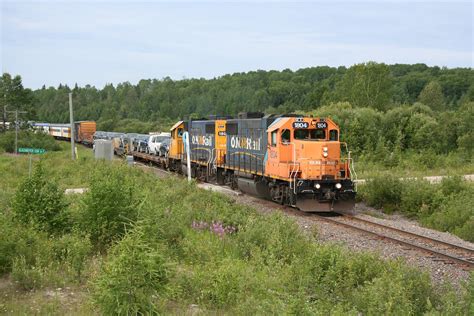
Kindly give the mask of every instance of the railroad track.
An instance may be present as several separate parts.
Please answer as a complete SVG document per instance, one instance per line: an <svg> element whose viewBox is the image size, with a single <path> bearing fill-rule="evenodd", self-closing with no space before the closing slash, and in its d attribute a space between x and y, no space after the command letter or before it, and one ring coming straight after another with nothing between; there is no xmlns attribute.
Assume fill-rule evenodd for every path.
<svg viewBox="0 0 474 316"><path fill-rule="evenodd" d="M353 216L345 215L338 217L327 217L317 214L313 215L319 219L324 221L364 233L382 239L405 246L409 248L428 253L432 259L437 258L437 261L441 261L447 264L457 264L468 270L474 269L474 249L467 248L425 236L402 230L394 227L388 226L368 220Z"/></svg>

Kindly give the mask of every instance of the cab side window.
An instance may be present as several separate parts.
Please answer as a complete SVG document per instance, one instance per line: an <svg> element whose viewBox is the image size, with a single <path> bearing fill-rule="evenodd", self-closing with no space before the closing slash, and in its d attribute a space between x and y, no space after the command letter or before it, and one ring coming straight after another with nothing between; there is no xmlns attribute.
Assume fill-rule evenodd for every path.
<svg viewBox="0 0 474 316"><path fill-rule="evenodd" d="M338 131L336 130L330 130L330 141L338 141Z"/></svg>
<svg viewBox="0 0 474 316"><path fill-rule="evenodd" d="M178 128L177 132L178 136L178 137L182 137L183 133L183 128Z"/></svg>
<svg viewBox="0 0 474 316"><path fill-rule="evenodd" d="M290 138L291 134L290 130L286 129L282 131L281 135L281 139L282 143L288 143L290 142Z"/></svg>
<svg viewBox="0 0 474 316"><path fill-rule="evenodd" d="M272 132L271 135L271 146L276 146L277 144L277 136L278 130L276 130Z"/></svg>

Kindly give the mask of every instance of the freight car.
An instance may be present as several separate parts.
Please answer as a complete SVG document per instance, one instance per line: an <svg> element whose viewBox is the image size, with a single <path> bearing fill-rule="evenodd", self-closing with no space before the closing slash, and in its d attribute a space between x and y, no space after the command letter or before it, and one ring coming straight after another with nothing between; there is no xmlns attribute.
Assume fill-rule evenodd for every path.
<svg viewBox="0 0 474 316"><path fill-rule="evenodd" d="M31 124L34 130L46 133L58 139L66 140L70 140L71 136L71 124L51 123L44 123L36 122ZM81 143L87 146L92 146L94 138L94 134L96 133L96 121L79 121L74 123L75 140L77 143Z"/></svg>
<svg viewBox="0 0 474 316"><path fill-rule="evenodd" d="M351 176L352 161L346 144L339 141L339 127L330 119L290 115L276 116L265 116L259 113L243 113L236 119L226 119L180 121L171 128L171 142L166 166L172 170L187 174L187 164L183 139L183 133L188 132L190 145L191 175L203 181L221 184L286 205L293 206L308 212L331 211L350 211L354 207L356 191ZM342 157L341 147L347 150L347 157Z"/></svg>

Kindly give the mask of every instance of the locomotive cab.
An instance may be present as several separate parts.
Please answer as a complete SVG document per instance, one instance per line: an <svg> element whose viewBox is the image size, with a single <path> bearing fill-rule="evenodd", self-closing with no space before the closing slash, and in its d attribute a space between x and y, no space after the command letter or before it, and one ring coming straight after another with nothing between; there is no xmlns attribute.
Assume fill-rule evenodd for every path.
<svg viewBox="0 0 474 316"><path fill-rule="evenodd" d="M339 127L329 119L323 119L307 117L287 117L277 119L268 129L268 155L266 163L266 172L270 177L281 180L272 184L272 199L289 200L291 204L305 211L346 211L354 209L355 191L351 178L350 157L342 158L341 142L339 140Z"/></svg>

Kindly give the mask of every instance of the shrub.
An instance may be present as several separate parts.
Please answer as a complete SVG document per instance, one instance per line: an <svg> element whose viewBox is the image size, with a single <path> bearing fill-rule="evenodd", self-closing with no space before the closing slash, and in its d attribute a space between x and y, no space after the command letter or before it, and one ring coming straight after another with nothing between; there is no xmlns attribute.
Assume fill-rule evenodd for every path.
<svg viewBox="0 0 474 316"><path fill-rule="evenodd" d="M54 137L43 133L35 133L31 131L20 131L18 137L18 148L23 147L42 148L47 150L45 151L58 151L61 149L59 144L55 141ZM4 151L13 153L15 150L15 131L8 131L10 132L0 133L0 149L3 149Z"/></svg>
<svg viewBox="0 0 474 316"><path fill-rule="evenodd" d="M3 213L0 213L0 274L11 272L14 259L22 256L28 265L33 265L40 261L49 261L50 257L49 246L47 236L45 232L35 230L33 227L21 225L17 222L12 221L10 217ZM39 253L42 257L37 257Z"/></svg>
<svg viewBox="0 0 474 316"><path fill-rule="evenodd" d="M137 219L140 199L139 193L128 168L124 166L118 167L108 166L105 164L99 164L92 176L89 190L84 196L82 209L80 212L80 224L85 232L89 233L93 245L103 249L115 239L124 235L127 226Z"/></svg>
<svg viewBox="0 0 474 316"><path fill-rule="evenodd" d="M93 300L101 309L103 313L108 315L115 314L125 315L148 314L152 314L157 312L156 298L164 291L169 276L170 270L166 264L166 260L159 250L154 249L147 244L143 239L143 233L138 230L126 234L124 238L117 244L112 249L99 274L93 282Z"/></svg>
<svg viewBox="0 0 474 316"><path fill-rule="evenodd" d="M401 201L402 191L402 183L396 176L388 175L380 175L382 176L377 176L372 179L368 180L364 186L361 186L361 192L366 202L370 205L376 207L383 207L386 211L390 212L394 210L399 205Z"/></svg>
<svg viewBox="0 0 474 316"><path fill-rule="evenodd" d="M69 226L66 210L67 206L64 199L64 194L59 188L56 182L46 178L41 162L36 165L33 175L22 182L18 188L12 203L12 207L15 219L25 224L32 224L38 228L51 234L61 232L67 230Z"/></svg>
<svg viewBox="0 0 474 316"><path fill-rule="evenodd" d="M408 180L401 183L402 187L402 191L400 205L400 211L410 217L417 217L424 213L429 213L432 206L433 200L436 194L436 189L433 185L426 181L422 180Z"/></svg>
<svg viewBox="0 0 474 316"><path fill-rule="evenodd" d="M443 231L449 231L468 241L474 242L474 190L465 190L460 193L452 195L444 200L437 210L427 217L422 219L422 223L430 227Z"/></svg>

